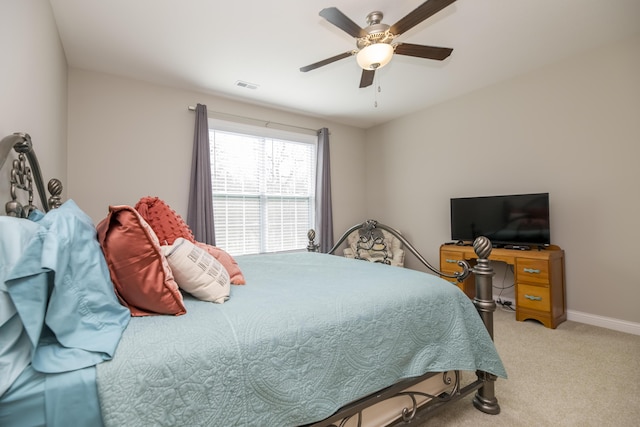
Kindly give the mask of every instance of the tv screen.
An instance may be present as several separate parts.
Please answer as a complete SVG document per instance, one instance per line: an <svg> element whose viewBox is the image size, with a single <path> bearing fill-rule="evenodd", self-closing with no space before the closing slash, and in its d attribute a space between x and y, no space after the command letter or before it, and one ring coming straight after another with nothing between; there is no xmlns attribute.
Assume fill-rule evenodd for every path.
<svg viewBox="0 0 640 427"><path fill-rule="evenodd" d="M549 206L549 193L544 193L530 194L457 198L451 198L451 236L453 240L466 241L472 241L479 236L484 236L488 238L496 245L550 245Z"/></svg>

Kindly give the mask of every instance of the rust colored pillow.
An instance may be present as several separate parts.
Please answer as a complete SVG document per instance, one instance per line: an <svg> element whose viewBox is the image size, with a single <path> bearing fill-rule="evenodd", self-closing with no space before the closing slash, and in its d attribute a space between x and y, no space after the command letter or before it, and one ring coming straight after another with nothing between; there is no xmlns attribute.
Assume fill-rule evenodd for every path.
<svg viewBox="0 0 640 427"><path fill-rule="evenodd" d="M244 277L237 263L233 257L225 251L217 247L200 242L195 242L195 245L204 249L221 263L225 268L229 275L231 284L238 285L244 285L246 282Z"/></svg>
<svg viewBox="0 0 640 427"><path fill-rule="evenodd" d="M132 316L143 316L159 314L181 315L186 313L182 296L166 259L162 251L157 237L152 229L134 208L127 206L109 206L109 215L96 226L98 239L107 262L116 293L122 304L129 308Z"/></svg>
<svg viewBox="0 0 640 427"><path fill-rule="evenodd" d="M142 197L135 206L135 208L145 221L151 226L158 238L159 242L163 245L172 245L177 238L181 237L195 244L195 239L191 230L182 217L178 214L166 203L157 197Z"/></svg>

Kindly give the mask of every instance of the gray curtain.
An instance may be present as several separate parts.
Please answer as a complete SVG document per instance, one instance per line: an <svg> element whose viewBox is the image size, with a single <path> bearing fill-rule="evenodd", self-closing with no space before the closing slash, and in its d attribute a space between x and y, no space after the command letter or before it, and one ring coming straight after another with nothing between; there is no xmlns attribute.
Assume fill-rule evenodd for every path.
<svg viewBox="0 0 640 427"><path fill-rule="evenodd" d="M323 128L318 131L318 139L316 187L316 233L320 252L326 253L334 246L331 192L330 165L329 132L327 128Z"/></svg>
<svg viewBox="0 0 640 427"><path fill-rule="evenodd" d="M188 205L187 222L193 233L196 241L215 246L215 237L212 195L210 149L207 109L206 105L197 104L195 112L195 125L190 188Z"/></svg>

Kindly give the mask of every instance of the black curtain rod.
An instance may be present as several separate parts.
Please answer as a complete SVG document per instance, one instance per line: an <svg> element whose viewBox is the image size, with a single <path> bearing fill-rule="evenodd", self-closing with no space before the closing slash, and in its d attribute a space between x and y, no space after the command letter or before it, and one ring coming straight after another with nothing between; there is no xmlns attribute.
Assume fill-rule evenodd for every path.
<svg viewBox="0 0 640 427"><path fill-rule="evenodd" d="M267 120L259 119L243 116L222 112L214 111L207 109L208 114L231 117L238 119L249 120L257 122L262 123L264 127L270 127L270 125L274 125L278 126L302 130L313 133L314 135L318 135L318 130L283 123L275 122ZM192 106L188 106L188 111L195 111L196 107Z"/></svg>

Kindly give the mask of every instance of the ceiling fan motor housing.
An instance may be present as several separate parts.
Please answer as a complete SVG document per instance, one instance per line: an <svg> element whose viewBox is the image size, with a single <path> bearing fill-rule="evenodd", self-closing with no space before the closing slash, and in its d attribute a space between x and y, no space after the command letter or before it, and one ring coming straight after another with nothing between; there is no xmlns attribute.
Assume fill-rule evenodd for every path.
<svg viewBox="0 0 640 427"><path fill-rule="evenodd" d="M357 45L358 49L362 49L365 47L375 43L385 43L389 44L395 36L388 32L390 25L380 23L383 17L383 13L379 11L374 11L367 15L366 19L368 26L364 30L367 34L363 37L357 38Z"/></svg>

